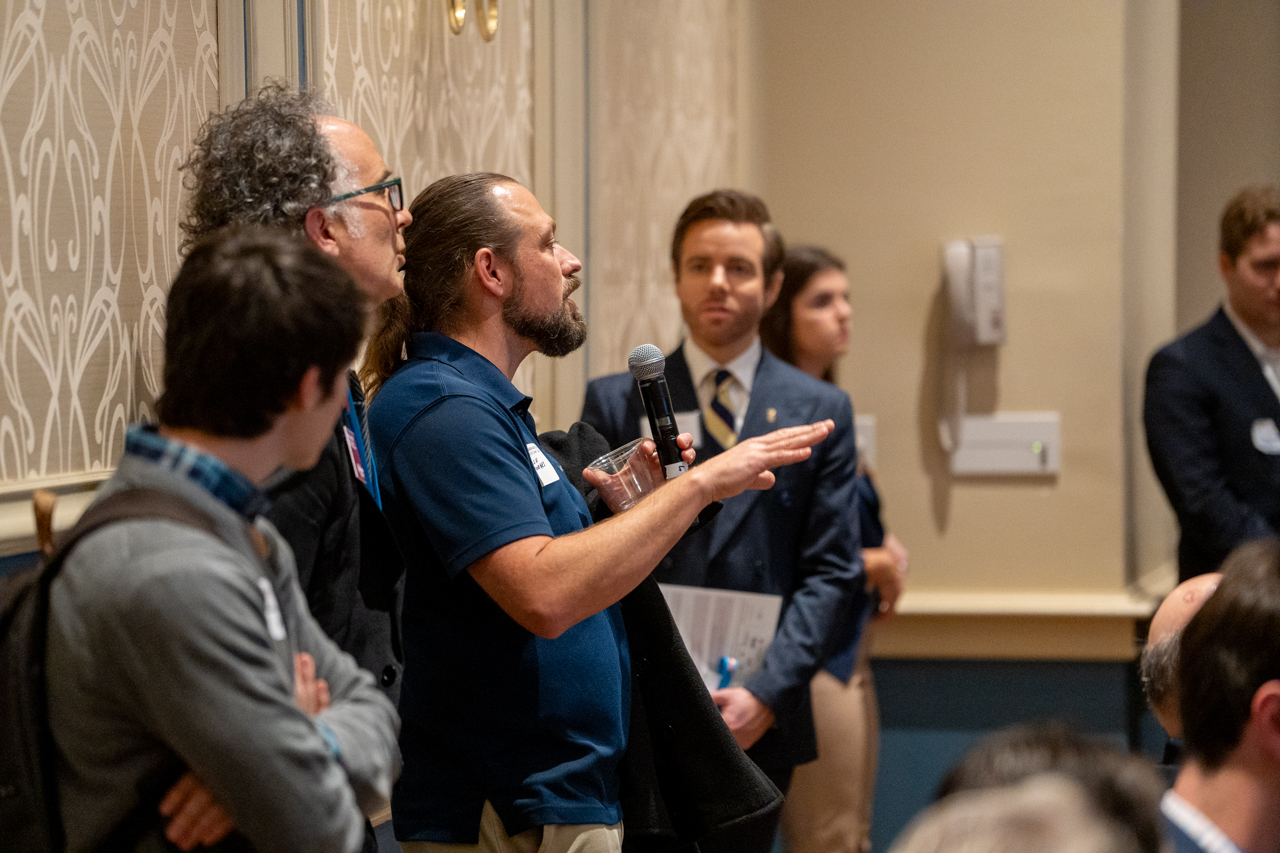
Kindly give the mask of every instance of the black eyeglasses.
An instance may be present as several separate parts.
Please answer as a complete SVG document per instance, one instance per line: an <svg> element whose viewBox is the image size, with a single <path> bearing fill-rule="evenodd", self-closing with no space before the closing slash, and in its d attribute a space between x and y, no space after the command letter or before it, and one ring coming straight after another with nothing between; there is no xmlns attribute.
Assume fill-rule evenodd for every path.
<svg viewBox="0 0 1280 853"><path fill-rule="evenodd" d="M397 177L364 188L330 198L325 204L326 206L350 199L365 194L386 190L388 199L393 210L398 212L403 209L403 195L401 178Z"/></svg>

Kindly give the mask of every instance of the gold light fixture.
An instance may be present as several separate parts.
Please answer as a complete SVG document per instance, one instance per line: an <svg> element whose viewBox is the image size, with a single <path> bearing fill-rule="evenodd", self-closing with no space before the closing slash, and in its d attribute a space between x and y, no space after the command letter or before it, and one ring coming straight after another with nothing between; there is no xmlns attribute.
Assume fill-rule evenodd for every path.
<svg viewBox="0 0 1280 853"><path fill-rule="evenodd" d="M485 41L492 41L496 35L498 27L498 0L476 0L477 22L481 34Z"/></svg>
<svg viewBox="0 0 1280 853"><path fill-rule="evenodd" d="M445 0L445 4L446 16L450 30L456 35L461 33L465 24L466 14L466 0Z"/></svg>

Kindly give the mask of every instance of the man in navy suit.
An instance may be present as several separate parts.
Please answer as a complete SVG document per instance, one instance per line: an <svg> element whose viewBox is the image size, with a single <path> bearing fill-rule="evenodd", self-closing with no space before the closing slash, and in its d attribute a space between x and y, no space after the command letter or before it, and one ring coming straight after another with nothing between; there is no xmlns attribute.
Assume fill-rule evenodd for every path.
<svg viewBox="0 0 1280 853"><path fill-rule="evenodd" d="M1280 604L1280 541L1271 539L1249 543L1233 551L1222 567L1222 582L1184 629L1178 663L1179 703L1187 758L1172 789L1162 799L1166 836L1177 853L1221 851L1274 851L1280 849L1280 698Z"/></svg>
<svg viewBox="0 0 1280 853"><path fill-rule="evenodd" d="M737 191L716 191L692 200L676 224L672 248L673 272L689 338L667 358L665 374L681 432L693 432L699 461L711 458L744 439L786 426L831 418L836 427L807 461L778 470L774 489L729 498L718 516L706 527L686 537L659 563L655 577L667 583L776 594L783 598L782 616L762 668L742 686L713 691L712 696L740 745L785 793L794 766L817 757L808 683L822 663L833 628L848 617L852 599L863 586L854 495L856 456L851 402L845 393L790 366L763 350L757 330L761 316L779 294L783 246L761 199ZM588 389L582 419L600 431L615 448L639 436L646 416L636 384L628 373L593 380ZM718 841L728 851L770 850L774 826L761 823L742 836ZM712 840L701 849L719 849Z"/></svg>
<svg viewBox="0 0 1280 853"><path fill-rule="evenodd" d="M1144 415L1147 442L1153 465L1178 518L1181 530L1178 554L1180 580L1216 569L1229 552L1242 542L1273 535L1280 529L1280 234L1280 190L1274 187L1247 187L1227 205L1221 219L1219 266L1228 298L1208 322L1157 351L1147 370Z"/></svg>

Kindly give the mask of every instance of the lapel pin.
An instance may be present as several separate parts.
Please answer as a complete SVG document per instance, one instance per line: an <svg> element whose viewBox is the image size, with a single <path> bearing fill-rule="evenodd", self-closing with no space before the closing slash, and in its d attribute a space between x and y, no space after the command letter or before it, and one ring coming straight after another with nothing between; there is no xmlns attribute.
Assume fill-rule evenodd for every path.
<svg viewBox="0 0 1280 853"><path fill-rule="evenodd" d="M767 422L771 424L775 422L777 417L777 410L774 408L768 408L766 412L766 418Z"/></svg>

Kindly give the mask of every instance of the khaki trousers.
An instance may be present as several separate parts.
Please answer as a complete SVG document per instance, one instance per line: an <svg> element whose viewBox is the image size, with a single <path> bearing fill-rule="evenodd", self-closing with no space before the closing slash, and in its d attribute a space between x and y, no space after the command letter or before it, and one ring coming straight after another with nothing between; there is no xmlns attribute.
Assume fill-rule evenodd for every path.
<svg viewBox="0 0 1280 853"><path fill-rule="evenodd" d="M869 661L871 624L863 634L857 664L848 685L821 670L810 683L819 757L816 761L796 767L781 819L788 853L867 853L870 849L870 823L878 754L879 717Z"/></svg>
<svg viewBox="0 0 1280 853"><path fill-rule="evenodd" d="M507 835L501 820L487 801L482 812L478 844L459 844L428 842L400 842L403 853L621 853L623 832L622 824L550 825L531 829L512 836Z"/></svg>

